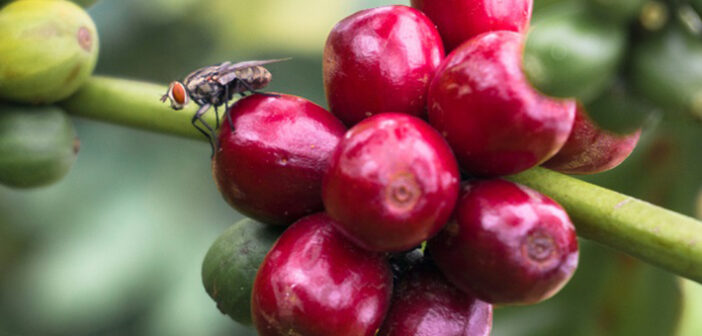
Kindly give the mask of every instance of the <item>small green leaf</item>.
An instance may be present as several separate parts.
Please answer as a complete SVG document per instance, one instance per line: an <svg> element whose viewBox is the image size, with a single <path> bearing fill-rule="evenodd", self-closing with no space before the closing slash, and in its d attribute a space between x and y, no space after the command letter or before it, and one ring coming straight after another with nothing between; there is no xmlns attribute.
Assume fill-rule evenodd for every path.
<svg viewBox="0 0 702 336"><path fill-rule="evenodd" d="M655 117L657 110L639 98L634 96L626 86L624 82L620 81L615 83L605 90L602 94L586 105L587 114L602 128L621 134L628 134L640 128L648 121Z"/></svg>
<svg viewBox="0 0 702 336"><path fill-rule="evenodd" d="M643 36L633 47L630 65L630 71L631 75L629 79L637 93L663 108L669 111L690 114L702 119L702 40L687 33L679 26L674 24L663 31Z"/></svg>
<svg viewBox="0 0 702 336"><path fill-rule="evenodd" d="M699 14L702 16L702 0L689 0L690 5L692 5L692 6L697 12Z"/></svg>
<svg viewBox="0 0 702 336"><path fill-rule="evenodd" d="M591 10L597 15L599 15L613 22L621 24L627 24L636 19L646 1L647 0L587 0L586 2Z"/></svg>
<svg viewBox="0 0 702 336"><path fill-rule="evenodd" d="M553 11L537 20L528 34L524 54L524 71L531 83L539 90L547 95L566 98L575 97L586 103L608 87L614 79L626 48L626 32L624 28L610 22L601 20L582 10L563 12Z"/></svg>

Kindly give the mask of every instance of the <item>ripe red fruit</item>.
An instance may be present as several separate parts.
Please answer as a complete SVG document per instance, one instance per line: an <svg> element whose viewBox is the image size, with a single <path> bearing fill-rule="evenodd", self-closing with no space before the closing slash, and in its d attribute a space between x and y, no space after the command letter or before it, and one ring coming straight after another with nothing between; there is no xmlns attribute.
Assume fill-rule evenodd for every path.
<svg viewBox="0 0 702 336"><path fill-rule="evenodd" d="M378 113L392 111L405 113L416 116L425 115L427 89L436 69L445 55L439 34L434 25L424 14L417 10L406 6L387 6L378 8L363 10L340 21L332 30L326 42L323 59L323 69L325 90L330 110L347 125L351 126L365 118Z"/></svg>
<svg viewBox="0 0 702 336"><path fill-rule="evenodd" d="M532 12L533 0L411 0L412 6L424 12L437 26L447 51L451 51L465 41L484 32L503 30L519 32L525 32L528 28Z"/></svg>
<svg viewBox="0 0 702 336"><path fill-rule="evenodd" d="M219 189L226 201L243 214L267 224L286 225L308 214L322 210L321 191L322 178L328 167L329 158L346 130L342 123L324 109L302 98L288 95L269 97L261 95L252 95L237 102L230 111L235 130L230 129L228 122L223 123L219 136L219 148L213 160L213 173Z"/></svg>
<svg viewBox="0 0 702 336"><path fill-rule="evenodd" d="M418 118L398 113L383 113L364 120L348 131L333 154L328 172L324 178L322 190L324 204L330 216L337 220L336 227L359 246L374 251L402 251L412 248L437 233L449 218L458 196L460 178L457 165L450 149L443 138L429 125Z"/></svg>
<svg viewBox="0 0 702 336"><path fill-rule="evenodd" d="M566 143L556 155L544 163L543 166L566 174L594 174L615 168L627 158L635 148L641 134L641 130L626 135L622 135L602 129L591 120L582 106L578 105L572 131Z"/></svg>
<svg viewBox="0 0 702 336"><path fill-rule="evenodd" d="M360 249L340 235L331 225L332 219L325 214L317 214L303 218L287 229L267 255L257 274L252 295L252 313L255 325L260 336L281 336L294 335L317 336L373 336L381 324L390 303L392 288L392 276L387 262L382 254L370 252Z"/></svg>
<svg viewBox="0 0 702 336"><path fill-rule="evenodd" d="M436 335L447 336L489 336L492 325L492 305L477 299L468 294L462 292L451 284L433 267L425 265L414 269L403 278L395 289L391 306L384 323L378 334L380 336Z"/></svg>
<svg viewBox="0 0 702 336"><path fill-rule="evenodd" d="M533 304L551 297L571 278L577 266L578 258L578 246L574 228L563 208L547 197L527 187L503 180L476 181L465 186L457 206L454 218L439 235L427 243L430 253L444 274L454 285L486 302L503 305L514 304Z"/></svg>
<svg viewBox="0 0 702 336"><path fill-rule="evenodd" d="M554 155L566 141L572 127L575 113L575 102L555 100L542 95L530 86L521 70L522 36L513 32L501 31L483 34L463 44L444 60L429 88L429 120L449 142L462 169L468 173L480 176L494 176L514 174L538 165Z"/></svg>

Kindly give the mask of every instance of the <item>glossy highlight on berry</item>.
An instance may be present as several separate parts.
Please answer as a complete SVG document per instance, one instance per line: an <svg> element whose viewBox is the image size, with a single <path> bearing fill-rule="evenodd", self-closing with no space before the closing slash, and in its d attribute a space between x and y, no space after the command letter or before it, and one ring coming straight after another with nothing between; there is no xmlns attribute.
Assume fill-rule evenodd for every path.
<svg viewBox="0 0 702 336"><path fill-rule="evenodd" d="M451 223L435 238L429 241L428 248L437 265L451 282L462 290L490 303L504 305L518 305L538 303L551 297L566 284L575 271L578 261L578 245L574 228L568 216L561 206L542 194L521 185L498 179L471 182L465 185Z"/></svg>
<svg viewBox="0 0 702 336"><path fill-rule="evenodd" d="M448 219L458 196L459 178L458 168L450 149L443 138L425 122L420 119L400 113L382 113L365 120L350 129L339 144L332 157L329 170L324 179L322 190L325 207L340 231L361 247L375 251L403 251L418 245L438 232Z"/></svg>
<svg viewBox="0 0 702 336"><path fill-rule="evenodd" d="M438 335L445 336L489 336L492 328L492 305L477 299L469 294L464 293L448 282L439 270L429 264L423 264L417 266L402 278L393 295L393 302L378 336Z"/></svg>
<svg viewBox="0 0 702 336"><path fill-rule="evenodd" d="M276 225L287 225L306 215L322 210L321 189L322 179L328 168L330 156L346 130L341 122L321 107L305 99L289 95L270 96L252 95L238 101L229 111L235 130L230 129L228 121L223 123L219 136L219 148L213 160L213 173L219 189L226 201L240 212L264 223Z"/></svg>
<svg viewBox="0 0 702 336"><path fill-rule="evenodd" d="M575 102L571 100L556 100L542 95L530 86L521 70L521 57L523 38L519 33L500 31L482 34L466 42L448 56L441 65L429 89L429 121L447 140L454 152L463 171L471 175L489 177L515 174L540 164L556 154L566 141L571 131L575 114Z"/></svg>
<svg viewBox="0 0 702 336"><path fill-rule="evenodd" d="M533 0L411 0L412 6L424 12L437 26L447 51L451 51L467 40L482 33L502 30L523 33L528 29L532 13Z"/></svg>
<svg viewBox="0 0 702 336"><path fill-rule="evenodd" d="M255 326L261 336L283 336L294 335L317 336L374 336L382 322L390 303L392 288L392 277L389 265L383 254L370 252L360 249L335 230L332 224L333 220L325 214L315 214L302 219L287 229L267 255L257 274L252 295L252 313Z"/></svg>
<svg viewBox="0 0 702 336"><path fill-rule="evenodd" d="M326 42L323 59L324 84L328 103L331 111L349 127L354 125L363 119L382 112L399 112L421 117L426 115L426 103L428 86L436 70L444 56L444 49L439 35L433 23L421 12L410 7L396 5L362 10L340 21L332 30Z"/></svg>

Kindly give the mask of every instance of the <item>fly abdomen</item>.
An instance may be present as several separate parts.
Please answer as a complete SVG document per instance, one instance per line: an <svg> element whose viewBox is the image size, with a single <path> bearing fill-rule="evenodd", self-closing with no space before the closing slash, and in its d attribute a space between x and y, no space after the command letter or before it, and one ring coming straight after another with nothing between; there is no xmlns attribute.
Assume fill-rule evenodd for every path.
<svg viewBox="0 0 702 336"><path fill-rule="evenodd" d="M246 83L251 89L256 90L262 89L268 85L272 79L272 75L267 69L262 66L254 66L246 68L240 69L235 70L237 79L241 81Z"/></svg>

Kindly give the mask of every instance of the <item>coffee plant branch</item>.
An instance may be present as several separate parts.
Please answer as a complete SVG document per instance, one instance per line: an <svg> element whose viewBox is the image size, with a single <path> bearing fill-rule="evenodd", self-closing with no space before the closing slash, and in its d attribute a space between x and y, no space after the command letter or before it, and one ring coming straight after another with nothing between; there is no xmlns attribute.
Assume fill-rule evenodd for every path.
<svg viewBox="0 0 702 336"><path fill-rule="evenodd" d="M679 275L702 283L702 222L686 216L622 194L543 168L535 168L507 178L513 181L526 185L539 191L554 199L566 209L576 227L578 235L624 252Z"/></svg>
<svg viewBox="0 0 702 336"><path fill-rule="evenodd" d="M160 99L167 91L167 86L137 81L96 76L87 81L78 92L59 104L69 113L76 116L162 133L169 134L206 141L205 137L194 128L190 122L198 107L193 101L183 109L178 111L171 109L168 101L161 103ZM215 116L214 111L208 111L203 117L213 128L215 124ZM221 115L224 111L224 106L220 110Z"/></svg>
<svg viewBox="0 0 702 336"><path fill-rule="evenodd" d="M702 283L702 222L680 214L574 178L542 168L536 168L507 178L535 189L551 197L564 206L574 222L581 237L592 240L624 252L677 274ZM162 103L159 99L166 91L166 86L142 82L104 77L93 77L73 96L60 104L71 115L157 132L203 140L207 140L191 126L191 119L197 108L194 103L180 111L171 110L168 103ZM204 116L207 122L214 126L214 113L209 112Z"/></svg>

